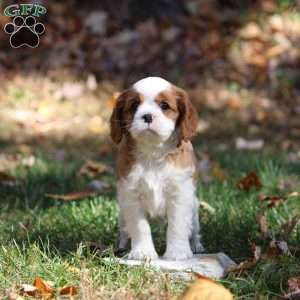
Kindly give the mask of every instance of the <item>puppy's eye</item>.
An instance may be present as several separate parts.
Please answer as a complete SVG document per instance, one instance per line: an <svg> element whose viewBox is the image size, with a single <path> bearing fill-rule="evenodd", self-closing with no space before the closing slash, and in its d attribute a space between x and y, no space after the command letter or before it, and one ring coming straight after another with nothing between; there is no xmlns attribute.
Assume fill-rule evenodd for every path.
<svg viewBox="0 0 300 300"><path fill-rule="evenodd" d="M137 109L139 105L139 101L136 100L132 102L130 106L130 109L133 113L136 112Z"/></svg>
<svg viewBox="0 0 300 300"><path fill-rule="evenodd" d="M168 103L164 101L162 101L162 103L161 101L159 105L162 110L168 110L170 107Z"/></svg>

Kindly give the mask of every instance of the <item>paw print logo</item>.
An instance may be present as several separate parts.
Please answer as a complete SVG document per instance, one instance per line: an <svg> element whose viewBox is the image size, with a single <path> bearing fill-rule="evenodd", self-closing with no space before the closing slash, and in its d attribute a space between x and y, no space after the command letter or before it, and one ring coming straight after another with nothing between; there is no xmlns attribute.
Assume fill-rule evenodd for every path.
<svg viewBox="0 0 300 300"><path fill-rule="evenodd" d="M40 40L40 35L44 33L46 27L41 23L36 21L36 19L32 16L28 16L25 18L21 16L16 16L12 22L6 24L4 28L5 32L10 35L10 43L13 48L18 48L22 46L27 46L33 48L38 47Z"/></svg>

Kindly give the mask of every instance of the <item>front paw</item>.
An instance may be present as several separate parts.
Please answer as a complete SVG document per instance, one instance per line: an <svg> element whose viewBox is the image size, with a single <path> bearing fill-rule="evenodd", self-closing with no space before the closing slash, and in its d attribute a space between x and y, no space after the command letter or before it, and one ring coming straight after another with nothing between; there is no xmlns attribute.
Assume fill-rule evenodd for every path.
<svg viewBox="0 0 300 300"><path fill-rule="evenodd" d="M131 250L128 256L128 259L137 260L142 260L149 259L153 260L158 258L158 256L154 248L155 247L147 247L143 246L145 247L136 247Z"/></svg>
<svg viewBox="0 0 300 300"><path fill-rule="evenodd" d="M183 247L185 248L179 247L171 247L173 248L168 248L163 256L165 259L172 260L185 260L193 257L193 254L190 248L191 247Z"/></svg>

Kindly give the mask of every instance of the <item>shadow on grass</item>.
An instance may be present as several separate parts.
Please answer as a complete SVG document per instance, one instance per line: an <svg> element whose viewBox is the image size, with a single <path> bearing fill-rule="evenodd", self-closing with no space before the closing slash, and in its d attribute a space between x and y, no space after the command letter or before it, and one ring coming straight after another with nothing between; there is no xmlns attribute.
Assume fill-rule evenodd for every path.
<svg viewBox="0 0 300 300"><path fill-rule="evenodd" d="M115 193L68 202L50 199L46 197L46 193L60 194L82 189L86 186L86 181L78 177L77 172L83 160L72 158L60 163L43 153L39 153L35 164L29 169L23 167L17 170L17 176L20 180L20 186L1 188L1 220L0 229L2 244L8 243L13 239L19 244L37 242L43 245L49 245L50 249L56 249L63 255L76 250L79 244L86 245L89 250L96 246L102 250L116 245L117 235L117 221L118 211ZM299 175L299 166L293 167L285 162L283 157L265 153L236 152L232 150L223 152L211 151L212 158L219 161L221 166L227 174L227 181L219 182L215 179L210 183L199 183L199 199L206 202L214 209L213 213L201 208L200 213L202 228L203 242L208 252L215 252L224 251L238 261L252 255L251 243L257 239L258 227L256 219L256 215L261 207L257 197L259 193L273 194L278 192L278 181L286 177ZM236 184L239 178L252 170L256 171L262 179L264 185L262 191L255 191L247 192L238 190ZM165 226L154 223L153 228L154 238L159 254L164 253L165 243ZM279 215L284 219L288 216L288 212L295 209L294 203L289 202L277 210L273 213ZM197 151L203 149L204 144L198 144ZM105 159L110 163L113 159L111 155ZM114 177L108 179L114 181Z"/></svg>

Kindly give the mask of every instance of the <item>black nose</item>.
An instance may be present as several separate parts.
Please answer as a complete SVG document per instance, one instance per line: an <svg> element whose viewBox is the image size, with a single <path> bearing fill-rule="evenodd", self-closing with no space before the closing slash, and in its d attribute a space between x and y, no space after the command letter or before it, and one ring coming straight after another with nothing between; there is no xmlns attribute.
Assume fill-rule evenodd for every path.
<svg viewBox="0 0 300 300"><path fill-rule="evenodd" d="M142 118L145 122L146 123L151 123L153 120L153 118L151 114L146 114L142 116Z"/></svg>

